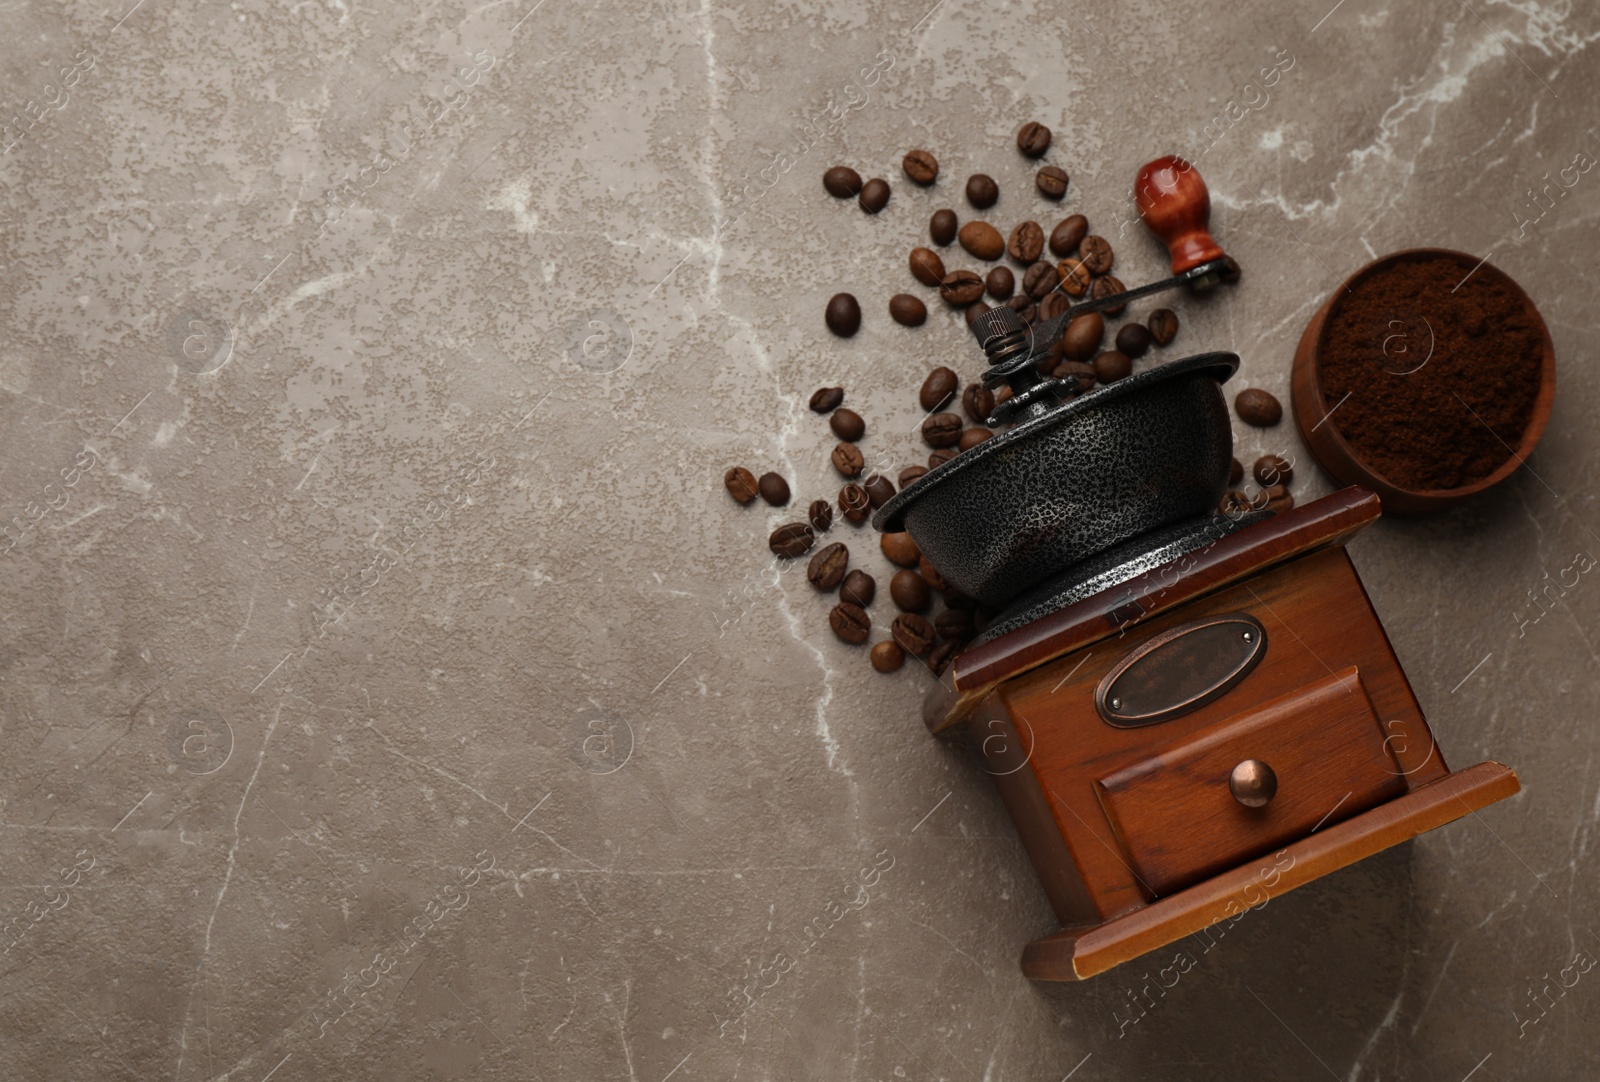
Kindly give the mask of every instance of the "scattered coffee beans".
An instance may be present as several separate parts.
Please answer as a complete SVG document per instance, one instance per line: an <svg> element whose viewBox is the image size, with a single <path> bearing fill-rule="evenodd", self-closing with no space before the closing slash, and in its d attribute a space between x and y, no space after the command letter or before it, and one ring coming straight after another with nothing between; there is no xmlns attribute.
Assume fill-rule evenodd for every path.
<svg viewBox="0 0 1600 1082"><path fill-rule="evenodd" d="M825 546L812 556L807 569L807 580L817 589L826 592L831 592L844 580L849 559L848 550L844 544L836 542Z"/></svg>
<svg viewBox="0 0 1600 1082"><path fill-rule="evenodd" d="M903 613L896 617L891 627L891 636L908 653L920 657L926 654L933 646L935 635L934 627L924 618L914 613Z"/></svg>
<svg viewBox="0 0 1600 1082"><path fill-rule="evenodd" d="M986 209L994 205L1000 196L998 186L992 178L984 174L975 174L970 176L966 184L966 196L970 204L977 209Z"/></svg>
<svg viewBox="0 0 1600 1082"><path fill-rule="evenodd" d="M842 387L824 387L816 391L811 397L809 405L811 410L820 414L826 414L838 407L842 402L844 397Z"/></svg>
<svg viewBox="0 0 1600 1082"><path fill-rule="evenodd" d="M962 226L958 236L961 246L973 256L986 261L998 260L1005 250L1005 240L994 226L981 220L973 220Z"/></svg>
<svg viewBox="0 0 1600 1082"><path fill-rule="evenodd" d="M946 640L939 643L934 647L925 660L925 664L936 677L941 677L949 668L961 644L953 640Z"/></svg>
<svg viewBox="0 0 1600 1082"><path fill-rule="evenodd" d="M1142 323L1130 322L1122 326L1118 331L1114 340L1116 348L1130 357L1136 359L1144 355L1149 349L1153 339L1151 333Z"/></svg>
<svg viewBox="0 0 1600 1082"><path fill-rule="evenodd" d="M731 467L724 474L724 485L731 496L740 504L747 504L757 496L758 490L756 478L749 470L743 467Z"/></svg>
<svg viewBox="0 0 1600 1082"><path fill-rule="evenodd" d="M927 310L923 301L911 294L895 294L889 301L889 314L894 321L908 327L921 326L927 319Z"/></svg>
<svg viewBox="0 0 1600 1082"><path fill-rule="evenodd" d="M1037 306L1033 298L1028 293L1024 292L1015 296L1007 303L1019 316L1025 324L1032 324L1038 316Z"/></svg>
<svg viewBox="0 0 1600 1082"><path fill-rule="evenodd" d="M910 271L916 280L927 286L934 287L939 286L946 273L941 257L930 249L919 247L912 250L909 257Z"/></svg>
<svg viewBox="0 0 1600 1082"><path fill-rule="evenodd" d="M926 467L913 465L902 470L898 477L899 488L903 489L928 472Z"/></svg>
<svg viewBox="0 0 1600 1082"><path fill-rule="evenodd" d="M1091 274L1097 275L1109 272L1114 262L1114 253L1111 245L1105 238L1089 234L1080 244L1079 257Z"/></svg>
<svg viewBox="0 0 1600 1082"><path fill-rule="evenodd" d="M875 510L881 506L894 496L895 490L893 483L886 477L876 473L863 480L862 486L868 494L870 506Z"/></svg>
<svg viewBox="0 0 1600 1082"><path fill-rule="evenodd" d="M815 541L815 532L808 523L790 523L779 527L769 537L769 549L782 558L795 558L810 550Z"/></svg>
<svg viewBox="0 0 1600 1082"><path fill-rule="evenodd" d="M841 586L840 596L842 600L864 608L871 605L875 597L875 578L861 569L854 569L847 574Z"/></svg>
<svg viewBox="0 0 1600 1082"><path fill-rule="evenodd" d="M920 558L920 550L907 532L892 532L880 534L880 546L884 555L890 562L906 568L915 568Z"/></svg>
<svg viewBox="0 0 1600 1082"><path fill-rule="evenodd" d="M987 428L969 427L962 432L957 446L959 451L966 451L993 437L994 433Z"/></svg>
<svg viewBox="0 0 1600 1082"><path fill-rule="evenodd" d="M954 458L959 452L955 447L937 449L931 452L927 460L930 471L935 469Z"/></svg>
<svg viewBox="0 0 1600 1082"><path fill-rule="evenodd" d="M866 611L859 606L848 602L840 602L831 610L829 618L830 626L838 638L847 643L858 645L866 642L870 634L871 621Z"/></svg>
<svg viewBox="0 0 1600 1082"><path fill-rule="evenodd" d="M949 209L940 209L931 216L929 229L930 237L934 243L942 247L947 246L955 240L958 230L958 219L954 211Z"/></svg>
<svg viewBox="0 0 1600 1082"><path fill-rule="evenodd" d="M1103 317L1097 312L1088 312L1071 320L1061 340L1062 354L1068 361L1087 362L1094 357L1102 342L1104 331Z"/></svg>
<svg viewBox="0 0 1600 1082"><path fill-rule="evenodd" d="M838 472L846 478L854 478L859 476L864 466L864 457L861 452L853 443L841 442L834 449L831 456L832 463Z"/></svg>
<svg viewBox="0 0 1600 1082"><path fill-rule="evenodd" d="M1243 478L1244 468L1242 464L1237 458L1233 458L1231 463L1228 484L1231 487L1236 487Z"/></svg>
<svg viewBox="0 0 1600 1082"><path fill-rule="evenodd" d="M1090 288L1092 276L1085 265L1077 258L1069 257L1060 261L1056 268L1060 281L1060 289L1072 297L1080 297Z"/></svg>
<svg viewBox="0 0 1600 1082"><path fill-rule="evenodd" d="M981 299L967 306L964 311L964 317L965 321L969 326L980 316L991 309L991 306L981 300Z"/></svg>
<svg viewBox="0 0 1600 1082"><path fill-rule="evenodd" d="M865 422L856 412L847 408L839 408L829 418L830 429L842 440L849 442L859 441L865 434Z"/></svg>
<svg viewBox="0 0 1600 1082"><path fill-rule="evenodd" d="M1119 278L1107 275L1093 279L1090 289L1090 296L1094 299L1098 300L1118 294L1126 292L1126 288ZM1099 309L1105 314L1112 316L1120 314L1126 307L1126 303L1119 303Z"/></svg>
<svg viewBox="0 0 1600 1082"><path fill-rule="evenodd" d="M1014 228L1007 243L1007 251L1011 258L1025 265L1031 264L1039 260L1043 251L1045 240L1042 228L1037 222L1025 221Z"/></svg>
<svg viewBox="0 0 1600 1082"><path fill-rule="evenodd" d="M1265 497L1265 509L1277 513L1291 510L1294 506L1294 498L1289 492L1287 486L1282 484L1276 484L1265 487L1262 492Z"/></svg>
<svg viewBox="0 0 1600 1082"><path fill-rule="evenodd" d="M926 418L921 427L922 436L927 445L934 448L947 448L955 446L960 440L963 425L959 415L948 412L940 412Z"/></svg>
<svg viewBox="0 0 1600 1082"><path fill-rule="evenodd" d="M875 178L868 181L861 189L858 199L858 203L863 210L870 214L877 214L885 208L890 198L891 190L887 181L881 178Z"/></svg>
<svg viewBox="0 0 1600 1082"><path fill-rule="evenodd" d="M761 496L770 506L785 506L789 501L791 494L789 485L782 476L774 472L767 472L760 477L758 483L758 490Z"/></svg>
<svg viewBox="0 0 1600 1082"><path fill-rule="evenodd" d="M1058 365L1052 374L1059 379L1075 378L1075 383L1077 393L1084 393L1094 388L1096 384L1095 372L1093 366L1089 363L1073 361L1067 361Z"/></svg>
<svg viewBox="0 0 1600 1082"><path fill-rule="evenodd" d="M905 155L902 162L902 167L907 178L920 185L925 186L933 184L939 172L939 163L933 154L925 150L915 149Z"/></svg>
<svg viewBox="0 0 1600 1082"><path fill-rule="evenodd" d="M842 337L851 337L859 330L861 318L861 309L855 297L848 293L837 293L829 301L825 310L825 322L830 331Z"/></svg>
<svg viewBox="0 0 1600 1082"><path fill-rule="evenodd" d="M1038 318L1045 320L1050 320L1066 311L1071 305L1070 299L1066 294L1056 290L1047 295L1039 302L1038 311Z"/></svg>
<svg viewBox="0 0 1600 1082"><path fill-rule="evenodd" d="M1251 388L1240 392L1235 399L1235 410L1240 419L1246 423L1258 427L1272 427L1282 419L1282 408L1280 402L1266 390Z"/></svg>
<svg viewBox="0 0 1600 1082"><path fill-rule="evenodd" d="M839 508L847 521L857 525L865 522L871 511L870 499L864 488L860 484L850 483L841 488L838 499Z"/></svg>
<svg viewBox="0 0 1600 1082"><path fill-rule="evenodd" d="M1065 195L1069 185L1069 175L1063 170L1055 166L1046 166L1039 170L1036 176L1036 185L1040 193L1051 200L1061 200Z"/></svg>
<svg viewBox="0 0 1600 1082"><path fill-rule="evenodd" d="M1292 463L1276 454L1263 456L1257 459L1253 466L1253 475L1258 484L1264 487L1290 484L1293 472Z"/></svg>
<svg viewBox="0 0 1600 1082"><path fill-rule="evenodd" d="M931 592L928 584L916 570L900 570L891 578L890 589L890 597L898 608L906 612L923 612L928 608L931 598Z"/></svg>
<svg viewBox="0 0 1600 1082"><path fill-rule="evenodd" d="M1016 141L1019 150L1027 157L1038 158L1045 154L1051 143L1052 134L1049 128L1037 122L1027 122L1018 132Z"/></svg>
<svg viewBox="0 0 1600 1082"><path fill-rule="evenodd" d="M975 633L975 615L972 610L948 609L936 617L934 622L937 633L940 638L964 642L971 639Z"/></svg>
<svg viewBox="0 0 1600 1082"><path fill-rule="evenodd" d="M1023 289L1027 294L1037 300L1045 297L1056 289L1060 280L1057 268L1047 262L1041 261L1033 264L1024 272L1022 283Z"/></svg>
<svg viewBox="0 0 1600 1082"><path fill-rule="evenodd" d="M1231 518L1237 518L1252 510L1249 498L1244 492L1237 489L1230 489L1225 492L1218 505L1218 512Z"/></svg>
<svg viewBox="0 0 1600 1082"><path fill-rule="evenodd" d="M817 532L825 532L831 528L833 517L832 505L828 501L819 499L812 502L808 509L808 521Z"/></svg>
<svg viewBox="0 0 1600 1082"><path fill-rule="evenodd" d="M967 386L962 395L962 409L974 423L985 424L988 417L993 411L995 404L994 394L980 383L974 383Z"/></svg>
<svg viewBox="0 0 1600 1082"><path fill-rule="evenodd" d="M1053 228L1049 241L1049 247L1052 253L1058 257L1074 255L1087 233L1088 225L1086 217L1081 214L1074 214L1064 219Z"/></svg>
<svg viewBox="0 0 1600 1082"><path fill-rule="evenodd" d="M948 585L942 577L933 567L926 557L922 556L919 560L918 567L918 572L931 588L942 592L948 589Z"/></svg>
<svg viewBox="0 0 1600 1082"><path fill-rule="evenodd" d="M1171 309L1161 308L1152 312L1148 318L1147 325L1156 344L1164 347L1171 342L1177 333L1179 325L1178 317Z"/></svg>
<svg viewBox="0 0 1600 1082"><path fill-rule="evenodd" d="M949 274L943 279L940 289L940 295L946 302L954 306L963 307L971 304L981 298L985 288L983 279L975 272L968 270L959 270Z"/></svg>
<svg viewBox="0 0 1600 1082"><path fill-rule="evenodd" d="M1132 370L1132 361L1128 356L1118 351L1113 350L1102 353L1094 359L1093 365L1097 381L1102 384L1114 382L1130 375Z"/></svg>
<svg viewBox="0 0 1600 1082"><path fill-rule="evenodd" d="M848 166L835 166L824 172L823 185L829 194L837 198L853 198L861 192L863 185L859 173Z"/></svg>
<svg viewBox="0 0 1600 1082"><path fill-rule="evenodd" d="M932 370L926 378L919 392L919 404L925 412L935 411L947 403L955 394L959 387L959 379L954 371L947 367L941 366Z"/></svg>
<svg viewBox="0 0 1600 1082"><path fill-rule="evenodd" d="M891 673L902 667L905 657L903 649L895 642L891 640L885 640L876 644L871 648L870 657L873 668L880 673Z"/></svg>
<svg viewBox="0 0 1600 1082"><path fill-rule="evenodd" d="M1005 301L1011 298L1015 289L1015 279L1012 271L1007 267L1000 265L991 269L985 277L986 292L997 301Z"/></svg>

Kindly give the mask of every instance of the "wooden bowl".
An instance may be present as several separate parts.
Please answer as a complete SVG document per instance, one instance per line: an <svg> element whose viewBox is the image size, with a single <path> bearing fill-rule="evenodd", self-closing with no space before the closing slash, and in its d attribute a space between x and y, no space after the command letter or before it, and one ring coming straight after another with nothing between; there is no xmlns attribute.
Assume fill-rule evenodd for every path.
<svg viewBox="0 0 1600 1082"><path fill-rule="evenodd" d="M1542 340L1540 384L1528 422L1511 456L1492 473L1468 485L1453 488L1421 490L1403 488L1377 473L1342 436L1337 427L1338 417L1326 411L1319 373L1320 354L1325 342L1330 311L1341 294L1375 272L1400 262L1450 258L1469 268L1479 263L1478 258L1448 249L1424 248L1394 252L1362 267L1331 294L1306 326L1294 356L1291 386L1292 410L1299 432L1319 465L1342 485L1359 485L1379 493L1384 511L1417 516L1446 509L1496 485L1512 474L1534 450L1546 428L1553 404L1555 389L1555 358L1549 330L1530 298L1514 281L1493 265L1484 261L1473 274L1498 279L1519 297Z"/></svg>

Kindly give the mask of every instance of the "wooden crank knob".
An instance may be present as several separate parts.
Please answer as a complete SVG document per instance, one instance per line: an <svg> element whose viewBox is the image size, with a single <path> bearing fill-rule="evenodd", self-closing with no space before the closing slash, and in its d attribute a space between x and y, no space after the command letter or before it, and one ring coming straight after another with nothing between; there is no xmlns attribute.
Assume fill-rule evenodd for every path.
<svg viewBox="0 0 1600 1082"><path fill-rule="evenodd" d="M1194 166L1179 156L1166 156L1147 163L1138 172L1135 182L1135 200L1144 222L1167 247L1171 256L1172 273L1180 274L1202 264L1223 257L1223 251L1208 231L1210 204L1208 189Z"/></svg>

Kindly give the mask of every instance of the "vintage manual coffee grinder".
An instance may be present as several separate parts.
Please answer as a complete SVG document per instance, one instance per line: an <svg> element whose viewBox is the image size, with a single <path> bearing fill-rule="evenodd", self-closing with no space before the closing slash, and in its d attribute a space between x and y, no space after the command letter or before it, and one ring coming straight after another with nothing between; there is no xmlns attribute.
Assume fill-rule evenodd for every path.
<svg viewBox="0 0 1600 1082"><path fill-rule="evenodd" d="M1197 173L1182 159L1163 158L1141 169L1135 192L1142 216L1172 252L1174 278L1072 309L1032 328L1002 305L972 324L990 362L984 385L1013 389L990 423L1011 426L911 483L877 512L878 530L906 530L947 582L1002 612L955 660L925 714L934 734L969 733L994 778L1063 929L1025 947L1021 968L1035 980L1075 980L1094 975L1518 791L1516 774L1493 761L1450 772L1343 545L1381 514L1377 495L1355 486L1286 512L1218 513L1232 458L1231 425L1221 387L1239 365L1234 354L1210 353L1166 363L1081 395L1035 368L1077 314L1156 290L1225 280L1231 265L1208 232L1209 196Z"/></svg>

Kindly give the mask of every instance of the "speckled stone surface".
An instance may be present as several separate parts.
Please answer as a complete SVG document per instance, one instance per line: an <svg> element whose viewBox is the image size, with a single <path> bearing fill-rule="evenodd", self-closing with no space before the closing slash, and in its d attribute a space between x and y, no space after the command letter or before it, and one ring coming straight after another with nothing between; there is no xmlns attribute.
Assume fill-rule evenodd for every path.
<svg viewBox="0 0 1600 1082"><path fill-rule="evenodd" d="M1560 169L1597 152L1600 13L1581 3L1180 3L624 5L532 0L397 7L351 2L22 1L4 7L0 262L0 548L0 1079L853 1079L1577 1079L1600 1073L1600 948L1597 585L1595 261L1600 172ZM1261 386L1286 399L1294 341L1327 290L1378 252L1432 244L1489 256L1539 302L1555 337L1562 386L1543 446L1504 488L1435 520L1379 522L1351 551L1452 765L1496 757L1520 770L1522 795L1279 899L1239 924L1172 983L1171 951L1078 986L1036 986L1018 974L1019 948L1054 926L992 784L968 753L927 739L918 716L927 671L882 676L826 630L826 606L795 567L771 570L766 533L839 485L809 393L836 383L867 420L869 462L921 462L915 389L935 363L976 377L982 357L942 305L915 331L886 317L929 216L977 169L999 180L998 226L1080 211L1117 247L1116 275L1133 284L1162 273L1162 252L1132 216L1129 186L1139 164L1168 151L1191 155L1212 188L1215 232L1246 273L1232 293L1181 303L1177 350L1238 352L1236 387ZM1073 176L1064 204L1040 200L1012 136L1034 118L1056 131L1047 160ZM895 186L876 218L822 193L821 171L842 161ZM735 506L720 481L732 463L789 477L796 507ZM844 342L822 328L824 300L844 288L862 297L864 328ZM1239 435L1240 458L1301 450L1289 423ZM904 182L898 161L914 145L937 153L943 172L931 192ZM868 532L836 525L880 582L879 635L889 569ZM1329 489L1305 462L1293 487L1302 502Z"/></svg>

